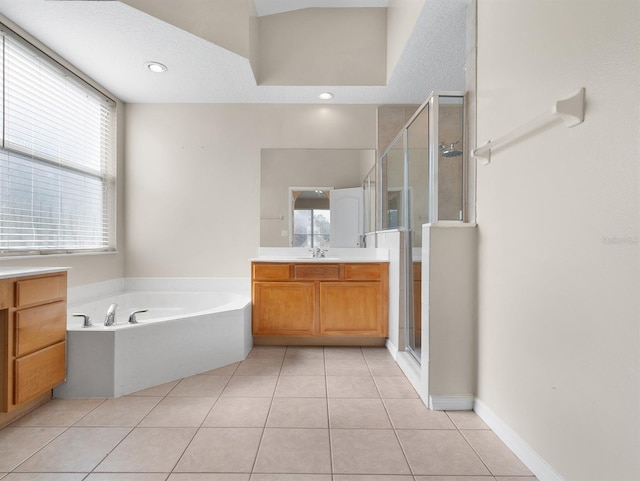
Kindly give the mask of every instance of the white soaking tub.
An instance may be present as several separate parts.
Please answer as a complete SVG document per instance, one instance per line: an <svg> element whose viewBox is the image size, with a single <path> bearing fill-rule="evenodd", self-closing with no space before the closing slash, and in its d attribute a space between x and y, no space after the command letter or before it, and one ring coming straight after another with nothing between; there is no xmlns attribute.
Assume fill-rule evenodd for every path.
<svg viewBox="0 0 640 481"><path fill-rule="evenodd" d="M69 297L67 339L67 380L53 391L55 398L117 397L243 360L252 347L251 324L251 305L249 281L244 279L124 279L70 290ZM116 323L110 327L104 325L107 310L111 304L117 304ZM72 315L79 313L89 315L93 326L83 328L83 319ZM138 324L128 323L130 312L148 310L136 315Z"/></svg>

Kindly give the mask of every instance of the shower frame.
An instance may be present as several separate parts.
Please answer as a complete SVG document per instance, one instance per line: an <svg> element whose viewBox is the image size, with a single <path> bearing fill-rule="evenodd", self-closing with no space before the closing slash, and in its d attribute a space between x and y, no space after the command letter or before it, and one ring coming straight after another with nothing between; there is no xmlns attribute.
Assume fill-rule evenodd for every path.
<svg viewBox="0 0 640 481"><path fill-rule="evenodd" d="M417 229L422 229L422 225L412 226L411 186L409 180L409 128L424 110L428 109L428 184L428 218L426 223L435 224L453 223L457 224L469 222L470 215L468 206L469 198L468 160L466 142L467 111L464 92L454 91L433 91L418 108L379 158L380 188L378 192L378 225L384 230L384 219L387 207L386 195L388 190L386 164L387 156L397 143L402 142L403 154L403 186L402 191L403 225L398 224L398 230L404 232L401 264L405 273L401 280L400 293L404 292L404 322L400 322L405 328L404 345L399 345L398 350L408 353L418 365L429 359L423 359L425 351L416 349L413 309L414 304L413 291L413 232ZM462 191L460 220L439 220L439 142L440 100L445 97L460 98L463 111L460 143L462 154L461 190Z"/></svg>

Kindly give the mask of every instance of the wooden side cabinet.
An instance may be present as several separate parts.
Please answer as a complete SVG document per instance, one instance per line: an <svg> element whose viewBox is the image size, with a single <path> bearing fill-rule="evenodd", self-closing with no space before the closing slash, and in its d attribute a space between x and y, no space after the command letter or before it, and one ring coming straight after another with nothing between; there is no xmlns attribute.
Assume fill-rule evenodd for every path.
<svg viewBox="0 0 640 481"><path fill-rule="evenodd" d="M271 263L253 262L252 267L253 332L255 344L350 344L373 345L383 343L388 331L388 263Z"/></svg>
<svg viewBox="0 0 640 481"><path fill-rule="evenodd" d="M64 381L66 373L66 304L67 282L66 272L57 272L52 274L4 279L0 279L0 412L9 412L43 394Z"/></svg>

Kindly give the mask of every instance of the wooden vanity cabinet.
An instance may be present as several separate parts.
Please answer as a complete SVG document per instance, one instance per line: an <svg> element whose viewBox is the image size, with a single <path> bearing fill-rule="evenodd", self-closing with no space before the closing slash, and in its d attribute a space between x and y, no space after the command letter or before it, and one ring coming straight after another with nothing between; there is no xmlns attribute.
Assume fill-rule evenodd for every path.
<svg viewBox="0 0 640 481"><path fill-rule="evenodd" d="M52 274L4 279L0 279L0 412L9 412L43 394L64 381L66 373L66 303L67 281L66 272L57 272Z"/></svg>
<svg viewBox="0 0 640 481"><path fill-rule="evenodd" d="M354 344L378 344L386 338L388 329L388 263L271 263L253 262L252 267L253 330L254 340L257 344L265 343Z"/></svg>

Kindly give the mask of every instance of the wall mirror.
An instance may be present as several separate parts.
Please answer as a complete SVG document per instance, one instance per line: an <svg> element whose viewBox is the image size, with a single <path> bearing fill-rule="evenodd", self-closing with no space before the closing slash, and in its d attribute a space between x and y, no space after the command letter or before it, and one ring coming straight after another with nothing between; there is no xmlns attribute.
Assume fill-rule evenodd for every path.
<svg viewBox="0 0 640 481"><path fill-rule="evenodd" d="M329 203L329 211L333 200L335 209L337 201L333 194L338 190L354 188L363 191L363 179L366 179L375 163L376 153L375 149L262 149L261 154L260 206L260 247L290 247L295 238L292 217L299 198L301 209L295 209L303 211L305 203L316 202L313 198L319 189ZM349 229L349 224L345 225L338 221L333 223L329 218L330 230L329 237L338 236ZM313 240L320 242L324 234L319 232ZM320 219L316 219L316 227L322 229ZM293 192L299 192L293 202ZM328 242L333 247L339 247L334 243ZM306 208L307 213L299 216L311 215ZM364 225L364 212L361 217ZM348 198L344 205L350 203ZM317 206L316 210L324 210Z"/></svg>

